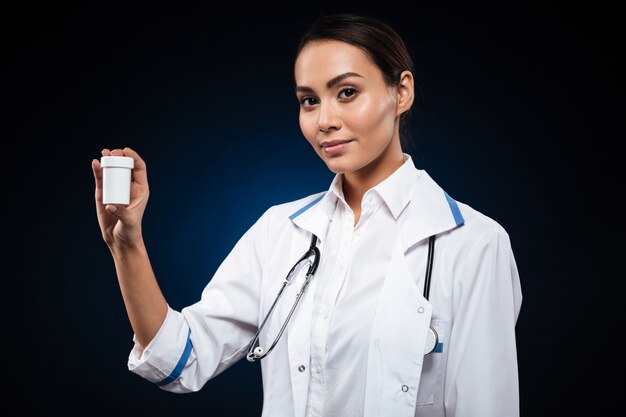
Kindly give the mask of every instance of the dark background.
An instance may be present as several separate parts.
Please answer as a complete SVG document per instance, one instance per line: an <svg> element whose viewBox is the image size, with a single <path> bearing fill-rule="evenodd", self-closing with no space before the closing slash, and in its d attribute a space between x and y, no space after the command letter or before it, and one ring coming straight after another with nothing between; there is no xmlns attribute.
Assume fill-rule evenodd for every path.
<svg viewBox="0 0 626 417"><path fill-rule="evenodd" d="M83 415L261 415L260 367L242 361L210 382L198 393L183 395L168 394L126 369L133 336L119 292L112 258L101 237L94 206L91 161L104 148L134 147L147 163L151 195L143 221L144 236L157 278L170 305L177 310L196 301L216 268L242 234L270 206L327 189L332 175L299 132L292 69L295 45L308 24L323 13L361 12L386 20L403 36L415 60L418 97L412 116L413 157L418 168L425 169L453 197L496 219L509 233L519 269L524 299L517 327L522 416L605 415L623 398L624 317L622 297L624 187L616 144L623 136L624 97L616 59L623 54L617 11L600 3L581 9L570 3L524 3L360 2L299 3L279 8L269 3L220 5L90 2L88 6L63 7L24 2L18 7L3 6L6 105L3 109L3 241L7 250L2 283L6 311L3 331L4 405L16 404L24 415L41 408L38 414Z"/></svg>

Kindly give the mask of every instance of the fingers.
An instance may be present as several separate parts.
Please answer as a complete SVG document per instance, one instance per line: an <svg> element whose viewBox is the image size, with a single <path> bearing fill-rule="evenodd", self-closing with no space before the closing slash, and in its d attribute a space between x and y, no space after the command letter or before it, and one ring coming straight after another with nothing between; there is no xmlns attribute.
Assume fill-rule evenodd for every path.
<svg viewBox="0 0 626 417"><path fill-rule="evenodd" d="M147 185L147 169L145 161L140 157L138 153L129 147L125 147L123 150L124 156L132 157L134 160L134 167L132 171L132 177L135 182L142 185Z"/></svg>
<svg viewBox="0 0 626 417"><path fill-rule="evenodd" d="M97 159L93 159L92 162L92 168L94 176L96 190L98 190L102 188L102 170L100 164L100 163Z"/></svg>
<svg viewBox="0 0 626 417"><path fill-rule="evenodd" d="M102 156L126 156L123 150L118 148L111 150L107 149L109 148L103 148L101 152ZM124 148L127 149L131 149L129 148Z"/></svg>
<svg viewBox="0 0 626 417"><path fill-rule="evenodd" d="M106 148L104 148L101 152L103 156L125 156L122 149L117 148L112 150L112 151Z"/></svg>
<svg viewBox="0 0 626 417"><path fill-rule="evenodd" d="M132 171L132 180L137 183L141 185L147 185L147 168L145 162L136 151L128 147L121 149L117 148L112 150L105 148L101 151L102 156L123 156L132 157L134 160L134 167ZM101 175L101 168L98 162L98 168Z"/></svg>
<svg viewBox="0 0 626 417"><path fill-rule="evenodd" d="M106 211L115 217L121 220L123 224L129 224L130 214L127 208L124 205L108 204L105 207Z"/></svg>
<svg viewBox="0 0 626 417"><path fill-rule="evenodd" d="M137 152L129 147L126 147L122 149L117 148L112 150L105 148L101 151L102 156L123 156L132 157L134 160L134 167L132 171L132 180L140 185L147 185L148 182L147 177L147 169L145 161L141 158ZM101 181L101 167L98 161L97 168L94 168L94 176L96 176L96 185L98 188L98 178L95 174L99 173ZM95 164L92 160L92 166Z"/></svg>

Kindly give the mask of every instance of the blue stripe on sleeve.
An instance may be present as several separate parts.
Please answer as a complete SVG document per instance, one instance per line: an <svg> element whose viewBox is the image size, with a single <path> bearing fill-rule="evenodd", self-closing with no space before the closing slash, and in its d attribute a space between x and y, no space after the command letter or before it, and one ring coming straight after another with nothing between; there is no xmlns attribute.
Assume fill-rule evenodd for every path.
<svg viewBox="0 0 626 417"><path fill-rule="evenodd" d="M444 191L445 196L448 203L452 212L453 216L457 226L460 226L464 224L464 219L462 215L458 206L457 202L454 200Z"/></svg>
<svg viewBox="0 0 626 417"><path fill-rule="evenodd" d="M162 380L156 383L159 386L167 385L177 379L181 374L188 360L191 353L192 347L192 343L190 337L190 331L189 329L186 345L182 354L177 364L169 376Z"/></svg>

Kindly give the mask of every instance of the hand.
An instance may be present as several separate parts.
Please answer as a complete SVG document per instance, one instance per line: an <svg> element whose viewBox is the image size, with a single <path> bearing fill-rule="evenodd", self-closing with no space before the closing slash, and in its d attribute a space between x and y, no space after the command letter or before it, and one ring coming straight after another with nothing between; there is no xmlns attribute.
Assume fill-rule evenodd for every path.
<svg viewBox="0 0 626 417"><path fill-rule="evenodd" d="M111 151L105 148L101 152L103 156L125 156L134 158L134 166L131 177L130 200L129 205L111 204L103 205L102 200L103 191L102 182L102 168L98 159L92 160L92 168L95 180L95 199L97 215L103 239L110 248L114 246L127 246L134 245L142 240L141 222L149 196L149 188L147 178L146 165L137 152L127 147L123 149L115 149Z"/></svg>

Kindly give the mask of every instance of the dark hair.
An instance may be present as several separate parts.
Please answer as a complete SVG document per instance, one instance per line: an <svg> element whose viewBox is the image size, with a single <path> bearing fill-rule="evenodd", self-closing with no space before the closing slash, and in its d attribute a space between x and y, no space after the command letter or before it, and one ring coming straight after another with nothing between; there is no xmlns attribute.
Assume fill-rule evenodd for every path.
<svg viewBox="0 0 626 417"><path fill-rule="evenodd" d="M403 40L396 31L387 24L377 19L363 15L349 14L336 14L322 17L313 23L309 30L302 36L296 50L296 59L307 44L314 41L337 40L359 47L371 61L375 65L381 70L385 82L390 86L397 86L400 81L400 74L406 70L413 72L413 61ZM405 130L407 111L401 115L400 132L400 137L403 148L410 146Z"/></svg>

